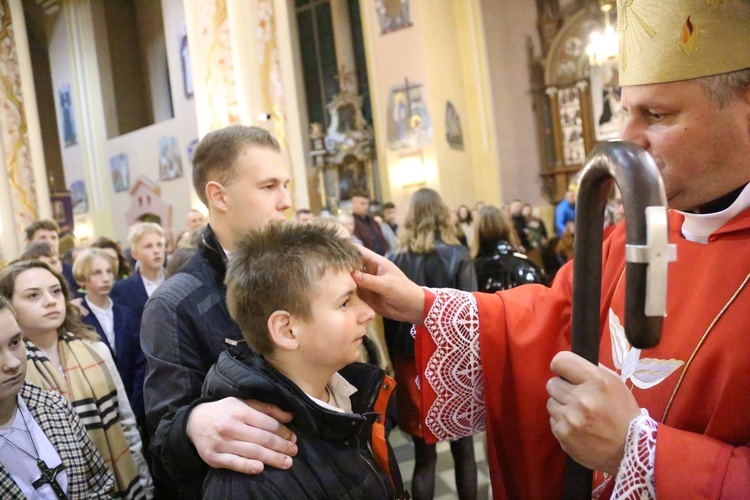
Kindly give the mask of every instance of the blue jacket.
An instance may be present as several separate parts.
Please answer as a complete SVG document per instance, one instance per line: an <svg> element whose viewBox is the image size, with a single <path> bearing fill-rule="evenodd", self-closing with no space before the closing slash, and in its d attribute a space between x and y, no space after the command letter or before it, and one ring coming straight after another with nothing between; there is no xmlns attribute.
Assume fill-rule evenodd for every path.
<svg viewBox="0 0 750 500"><path fill-rule="evenodd" d="M144 307L149 297L146 291L140 272L137 270L129 277L115 283L110 295L112 300L124 305L131 309L137 316L139 323L142 315Z"/></svg>
<svg viewBox="0 0 750 500"><path fill-rule="evenodd" d="M147 362L144 396L149 434L153 436L151 446L154 477L159 479L156 485L159 498L200 498L203 483L208 467L201 459L186 434L187 419L193 406L198 403L206 374L227 346L225 339L236 341L242 340L241 331L229 314L225 300L226 294L224 279L226 268L226 255L208 225L196 255L152 294L144 310L141 331L141 343Z"/></svg>
<svg viewBox="0 0 750 500"><path fill-rule="evenodd" d="M565 225L570 221L575 221L575 207L566 200L564 198L557 206L555 210L555 224L557 235L560 236L564 233Z"/></svg>
<svg viewBox="0 0 750 500"><path fill-rule="evenodd" d="M113 318L115 338L115 346L116 356L113 352L113 357L127 393L133 411L139 424L143 424L145 420L145 412L143 398L143 391L146 363L140 343L140 316L136 316L135 312L130 308L113 300ZM85 324L95 329L100 336L102 342L112 349L95 314L91 313L81 318ZM84 296L84 306L90 310L88 303Z"/></svg>

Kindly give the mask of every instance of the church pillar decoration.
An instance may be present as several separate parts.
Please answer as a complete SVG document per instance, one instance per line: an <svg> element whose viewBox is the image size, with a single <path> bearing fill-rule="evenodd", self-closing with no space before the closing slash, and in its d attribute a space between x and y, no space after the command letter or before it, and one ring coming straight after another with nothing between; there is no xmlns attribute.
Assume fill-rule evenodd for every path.
<svg viewBox="0 0 750 500"><path fill-rule="evenodd" d="M301 186L292 185L294 205L307 206L308 201L304 170L299 171L293 166L305 167L302 144L301 132L290 130L288 110L293 109L294 126L299 119L294 104L290 105L286 89L293 86L294 72L284 65L291 65L292 56L288 30L278 24L288 15L282 0L185 0L186 16L193 69L199 136L220 128L235 124L254 125L268 129L281 144L282 153L293 171L293 180L302 179Z"/></svg>
<svg viewBox="0 0 750 500"><path fill-rule="evenodd" d="M194 74L194 85L199 135L234 124L239 123L240 115L236 90L235 70L227 7L227 0L194 0L186 2L186 14L190 43L191 57Z"/></svg>
<svg viewBox="0 0 750 500"><path fill-rule="evenodd" d="M14 27L15 11L12 19L12 10L20 12L20 2L12 8L7 0L0 0L0 161L2 165L0 172L0 217L2 232L2 243L0 247L0 260L13 258L23 245L24 229L30 222L49 212L49 200L46 201L47 211L40 208L40 197L49 195L44 174L40 177L33 167L29 134L29 129L22 88L22 76L27 77L20 60L24 55L17 43L17 36L22 35ZM25 56L29 64L28 46L26 47Z"/></svg>
<svg viewBox="0 0 750 500"><path fill-rule="evenodd" d="M258 13L256 36L258 56L258 61L260 68L261 86L264 108L269 111L273 125L271 129L286 155L288 155L288 149L286 125L286 115L284 105L284 87L282 83L280 56L277 37L276 17L272 0L255 0L254 11Z"/></svg>

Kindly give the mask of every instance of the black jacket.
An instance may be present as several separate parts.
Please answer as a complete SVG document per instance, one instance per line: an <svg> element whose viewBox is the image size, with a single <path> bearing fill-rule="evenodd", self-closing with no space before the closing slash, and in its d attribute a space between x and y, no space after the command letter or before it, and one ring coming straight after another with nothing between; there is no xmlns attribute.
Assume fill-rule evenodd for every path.
<svg viewBox="0 0 750 500"><path fill-rule="evenodd" d="M423 254L409 253L389 253L387 257L399 267L411 281L419 285L434 288L451 288L469 292L477 290L477 281L469 252L463 245L448 245L437 239L434 252ZM411 324L394 321L384 318L384 330L386 342L390 355L414 357L414 341L410 334Z"/></svg>
<svg viewBox="0 0 750 500"><path fill-rule="evenodd" d="M548 284L545 274L537 265L522 254L514 252L512 246L505 241L501 241L492 246L481 247L474 261L474 265L480 292L495 292L512 288L523 284L532 283Z"/></svg>
<svg viewBox="0 0 750 500"><path fill-rule="evenodd" d="M153 435L151 449L157 492L160 498L199 498L204 478L209 468L200 458L186 434L187 418L192 407L205 400L199 400L203 383L208 371L226 348L225 339L242 340L242 333L230 316L226 304L226 288L224 284L226 269L226 255L208 226L197 253L179 272L157 288L145 306L141 328L141 343L147 363L144 391L144 399L149 433Z"/></svg>
<svg viewBox="0 0 750 500"><path fill-rule="evenodd" d="M382 437L385 406L395 384L383 371L371 365L355 363L344 368L339 373L359 390L351 397L353 413L345 414L325 409L308 398L301 389L264 360L247 349L238 348L222 354L218 362L209 372L204 385L204 395L219 398L229 397L250 398L273 404L293 414L293 420L288 426L297 435L298 452L289 471L267 467L261 475L247 475L223 469L210 470L204 486L203 498L304 499L333 499L398 498L403 489L399 471L390 447L381 447L383 462L389 463L391 475L381 469L369 445L374 429L378 427Z"/></svg>

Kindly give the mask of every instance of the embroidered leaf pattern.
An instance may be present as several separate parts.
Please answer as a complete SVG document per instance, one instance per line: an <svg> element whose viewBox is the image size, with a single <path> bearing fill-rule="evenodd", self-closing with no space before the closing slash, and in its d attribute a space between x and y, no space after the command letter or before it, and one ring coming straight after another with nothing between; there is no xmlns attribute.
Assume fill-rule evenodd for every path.
<svg viewBox="0 0 750 500"><path fill-rule="evenodd" d="M610 307L609 314L609 320L612 350L612 357L615 367L620 373L621 378L625 383L629 380L637 387L641 389L648 389L660 383L685 363L684 361L672 359L666 360L651 358L640 359L641 350L631 346L627 340L624 329L614 311Z"/></svg>

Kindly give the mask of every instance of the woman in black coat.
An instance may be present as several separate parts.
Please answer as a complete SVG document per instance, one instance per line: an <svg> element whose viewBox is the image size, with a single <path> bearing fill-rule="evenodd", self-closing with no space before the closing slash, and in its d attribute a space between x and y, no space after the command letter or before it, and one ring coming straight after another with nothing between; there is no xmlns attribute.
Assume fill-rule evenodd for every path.
<svg viewBox="0 0 750 500"><path fill-rule="evenodd" d="M515 251L512 243L517 240L513 233L513 229L503 212L494 206L487 206L480 211L479 217L475 224L474 253L475 257L474 264L479 290L483 292L496 292L529 283L547 284L547 279L542 269L524 255Z"/></svg>
<svg viewBox="0 0 750 500"><path fill-rule="evenodd" d="M469 251L459 243L455 227L449 220L449 210L437 192L423 187L412 195L407 217L399 233L399 244L396 250L389 253L388 257L416 284L431 287L447 287L467 291L476 291L477 285ZM398 423L401 430L411 435L415 448L415 465L412 483L412 495L416 500L434 497L436 457L435 445L426 445L419 424L419 391L416 386L416 371L414 355L414 341L410 333L412 325L384 319L386 341L395 370ZM450 443L455 466L456 483L460 499L477 498L477 474L472 437L470 436Z"/></svg>

